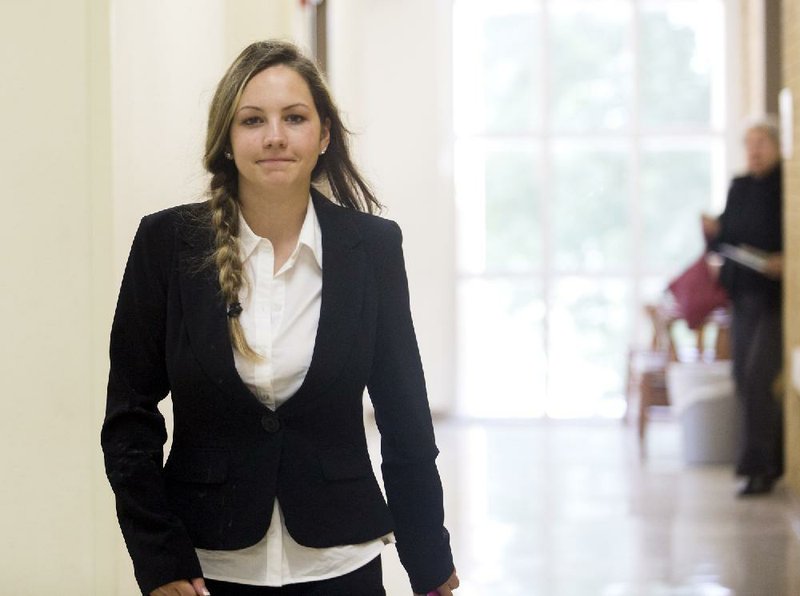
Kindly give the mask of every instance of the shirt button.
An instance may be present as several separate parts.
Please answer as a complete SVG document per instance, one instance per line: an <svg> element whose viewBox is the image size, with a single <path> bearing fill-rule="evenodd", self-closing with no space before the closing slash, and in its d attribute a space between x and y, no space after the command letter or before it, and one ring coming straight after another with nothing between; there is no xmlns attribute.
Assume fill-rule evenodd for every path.
<svg viewBox="0 0 800 596"><path fill-rule="evenodd" d="M280 430L281 425L279 420L276 417L266 414L262 416L261 421L262 426L267 433L273 434Z"/></svg>

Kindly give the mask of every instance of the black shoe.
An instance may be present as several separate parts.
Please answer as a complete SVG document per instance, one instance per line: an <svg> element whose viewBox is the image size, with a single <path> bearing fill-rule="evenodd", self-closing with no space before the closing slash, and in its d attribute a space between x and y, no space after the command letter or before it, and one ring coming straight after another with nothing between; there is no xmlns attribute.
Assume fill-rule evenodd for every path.
<svg viewBox="0 0 800 596"><path fill-rule="evenodd" d="M772 490L776 481L773 477L765 475L757 475L755 476L750 476L744 486L739 490L738 495L740 497L752 496L769 494Z"/></svg>

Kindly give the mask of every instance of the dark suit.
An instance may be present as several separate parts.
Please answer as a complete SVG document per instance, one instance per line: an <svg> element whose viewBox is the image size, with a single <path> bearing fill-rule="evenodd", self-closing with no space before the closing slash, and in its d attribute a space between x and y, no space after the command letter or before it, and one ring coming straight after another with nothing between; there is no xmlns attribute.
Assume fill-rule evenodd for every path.
<svg viewBox="0 0 800 596"><path fill-rule="evenodd" d="M730 295L733 305L732 333L733 341L733 369L737 395L740 403L741 427L740 447L736 465L736 474L744 476L767 476L778 479L783 473L783 419L782 404L775 398L773 385L780 372L783 362L782 307L782 283L727 259L720 273L720 280ZM782 169L778 166L764 177L745 176L734 179L729 190L725 209L720 218L720 232L712 243L712 249L723 243L740 246L747 245L768 252L783 252L782 200Z"/></svg>
<svg viewBox="0 0 800 596"><path fill-rule="evenodd" d="M116 496L118 517L143 593L174 580L202 576L193 547L229 550L251 546L265 536L277 495L291 536L302 545L317 547L362 543L394 530L399 553L415 591L424 593L445 582L453 568L447 531L443 528L442 489L435 462L437 454L421 364L411 318L399 227L391 221L336 206L314 190L313 199L323 238L323 278L320 320L310 368L300 389L275 412L266 409L247 389L236 372L216 271L201 264L211 250L212 232L202 224L206 204L184 205L144 217L136 234L125 271L111 334L111 365L106 416L101 434L107 473ZM381 435L382 469L389 507L384 500L369 461L362 417L362 397L365 386L369 389ZM173 447L162 469L165 425L156 405L171 391L174 414Z"/></svg>

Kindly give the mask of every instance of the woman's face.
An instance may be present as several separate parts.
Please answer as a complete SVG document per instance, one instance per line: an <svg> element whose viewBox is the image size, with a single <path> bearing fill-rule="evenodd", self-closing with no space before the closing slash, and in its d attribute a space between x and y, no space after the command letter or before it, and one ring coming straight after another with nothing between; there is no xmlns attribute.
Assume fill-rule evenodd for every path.
<svg viewBox="0 0 800 596"><path fill-rule="evenodd" d="M750 173L758 177L765 175L772 171L778 163L780 159L780 151L778 146L774 139L764 130L759 128L752 128L746 133L745 140L745 146L747 157L747 166Z"/></svg>
<svg viewBox="0 0 800 596"><path fill-rule="evenodd" d="M311 181L311 175L320 154L329 143L329 125L321 122L308 85L298 73L287 66L278 65L263 70L252 78L245 87L235 113L230 134L230 142L239 177L239 190L243 196L253 193L293 191L307 195Z"/></svg>

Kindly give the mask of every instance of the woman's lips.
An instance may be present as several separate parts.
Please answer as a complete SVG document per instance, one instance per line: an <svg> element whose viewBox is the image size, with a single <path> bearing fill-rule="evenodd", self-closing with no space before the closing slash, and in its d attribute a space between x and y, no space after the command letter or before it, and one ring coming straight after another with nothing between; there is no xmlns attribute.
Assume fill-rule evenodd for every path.
<svg viewBox="0 0 800 596"><path fill-rule="evenodd" d="M258 163L288 163L294 161L293 159L289 158L268 158L266 159L258 160L257 164Z"/></svg>

